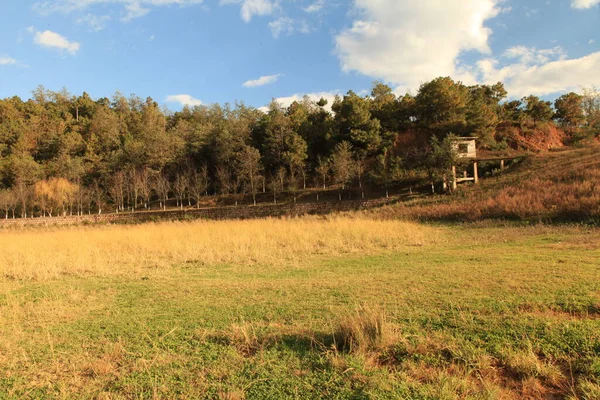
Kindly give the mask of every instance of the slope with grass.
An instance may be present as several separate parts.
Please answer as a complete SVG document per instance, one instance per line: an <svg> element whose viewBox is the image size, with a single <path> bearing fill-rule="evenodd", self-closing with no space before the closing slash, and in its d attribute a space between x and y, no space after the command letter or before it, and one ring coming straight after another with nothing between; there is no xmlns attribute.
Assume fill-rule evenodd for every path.
<svg viewBox="0 0 600 400"><path fill-rule="evenodd" d="M513 166L504 173L483 179L475 186L461 186L458 191L451 196L436 196L417 199L386 207L377 214L389 217L415 218L420 220L439 221L470 221L488 219L499 219L529 221L598 223L600 219L600 147L593 146L582 149L567 149L533 155Z"/></svg>
<svg viewBox="0 0 600 400"><path fill-rule="evenodd" d="M298 219L72 228L0 233L0 251L11 264L3 264L0 285L0 398L88 398L111 399L140 398L212 398L217 399L312 398L503 399L574 398L595 399L600 397L600 231L589 227L504 227L481 224L456 227L435 227L397 221L370 220L363 217L302 218Z"/></svg>

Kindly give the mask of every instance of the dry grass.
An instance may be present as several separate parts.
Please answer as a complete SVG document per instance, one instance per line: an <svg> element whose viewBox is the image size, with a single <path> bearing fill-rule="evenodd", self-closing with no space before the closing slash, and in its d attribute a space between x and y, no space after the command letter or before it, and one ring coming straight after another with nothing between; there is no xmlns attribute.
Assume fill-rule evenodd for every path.
<svg viewBox="0 0 600 400"><path fill-rule="evenodd" d="M361 306L356 308L355 312L341 317L337 329L334 333L334 340L337 349L347 351L359 355L367 355L380 349L393 342L392 333L389 325L386 321L386 316L384 311L380 309Z"/></svg>
<svg viewBox="0 0 600 400"><path fill-rule="evenodd" d="M546 154L535 157L505 174L495 178L484 179L478 187L461 187L455 196L435 197L392 206L385 207L379 214L391 217L410 217L422 220L449 220L470 221L486 219L542 220L547 221L600 221L600 152L600 147L589 148Z"/></svg>
<svg viewBox="0 0 600 400"><path fill-rule="evenodd" d="M319 255L333 256L352 253L366 254L388 250L396 250L408 246L418 246L432 241L436 236L434 229L406 222L390 221L376 221L364 218L334 217L325 218L309 217L303 218L242 221L161 223L132 226L109 226L79 227L0 232L0 277L7 279L43 280L57 278L62 275L89 275L100 276L142 274L188 263L203 265L233 264L239 266L262 264L274 266L287 266L300 263L308 257Z"/></svg>

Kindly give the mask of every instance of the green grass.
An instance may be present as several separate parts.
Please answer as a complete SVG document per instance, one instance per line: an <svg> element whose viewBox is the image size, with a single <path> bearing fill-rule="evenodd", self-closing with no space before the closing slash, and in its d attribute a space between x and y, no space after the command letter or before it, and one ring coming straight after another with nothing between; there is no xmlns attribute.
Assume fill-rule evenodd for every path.
<svg viewBox="0 0 600 400"><path fill-rule="evenodd" d="M365 398L407 398L411 399L596 398L600 397L600 231L583 227L503 227L466 225L436 228L443 234L439 243L368 257L313 258L299 265L272 267L227 265L208 267L189 263L166 270L146 269L137 277L69 277L43 282L0 282L0 398L229 398L233 399L316 398L360 399ZM334 340L343 320L365 308L383 311L388 332L380 345L358 351L342 348Z"/></svg>

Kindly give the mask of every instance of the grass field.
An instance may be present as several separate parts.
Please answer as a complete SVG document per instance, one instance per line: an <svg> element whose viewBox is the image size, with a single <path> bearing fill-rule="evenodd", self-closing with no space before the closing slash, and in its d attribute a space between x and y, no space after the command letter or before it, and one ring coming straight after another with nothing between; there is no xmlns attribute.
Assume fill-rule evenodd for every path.
<svg viewBox="0 0 600 400"><path fill-rule="evenodd" d="M347 216L282 220L179 223L0 232L0 398L165 398L265 399L288 398L382 398L441 399L600 398L600 231L587 227L527 227L483 225L437 226Z"/></svg>

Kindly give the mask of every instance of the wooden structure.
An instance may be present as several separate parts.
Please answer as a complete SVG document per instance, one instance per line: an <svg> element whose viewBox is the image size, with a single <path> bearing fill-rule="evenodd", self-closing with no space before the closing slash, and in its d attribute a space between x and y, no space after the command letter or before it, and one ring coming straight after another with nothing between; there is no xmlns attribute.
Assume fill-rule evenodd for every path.
<svg viewBox="0 0 600 400"><path fill-rule="evenodd" d="M502 152L486 152L478 157L476 143L477 138L473 137L461 137L454 140L453 146L459 160L464 160L473 165L473 176L468 176L467 171L463 171L462 177L457 176L456 166L452 166L452 186L453 190L457 189L457 185L462 182L471 181L478 185L479 182L479 174L478 167L479 162L484 162L495 161L500 163L500 171L504 171L506 161L518 159L525 157L525 154L502 154Z"/></svg>
<svg viewBox="0 0 600 400"><path fill-rule="evenodd" d="M469 181L473 181L476 185L479 181L477 156L476 139L478 138L472 137L460 137L453 140L453 147L459 160L468 160L473 162L473 176L471 177L467 176L467 171L463 171L463 177L457 177L456 165L452 166L452 189L456 191L458 183Z"/></svg>

